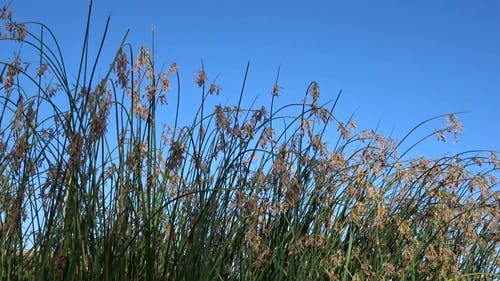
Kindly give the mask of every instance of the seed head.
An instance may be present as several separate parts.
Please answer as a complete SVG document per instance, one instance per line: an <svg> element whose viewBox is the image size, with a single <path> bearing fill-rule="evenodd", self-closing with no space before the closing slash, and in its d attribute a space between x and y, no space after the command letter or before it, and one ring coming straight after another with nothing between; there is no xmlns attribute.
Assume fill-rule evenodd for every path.
<svg viewBox="0 0 500 281"><path fill-rule="evenodd" d="M195 79L195 81L198 86L199 87L203 87L201 86L205 85L207 78L207 76L203 68L200 68L198 74L198 75Z"/></svg>

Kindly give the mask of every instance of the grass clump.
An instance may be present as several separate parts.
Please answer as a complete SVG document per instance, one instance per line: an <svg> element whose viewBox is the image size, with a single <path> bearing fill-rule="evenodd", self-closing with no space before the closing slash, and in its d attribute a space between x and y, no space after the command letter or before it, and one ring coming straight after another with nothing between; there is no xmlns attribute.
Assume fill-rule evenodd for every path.
<svg viewBox="0 0 500 281"><path fill-rule="evenodd" d="M136 53L124 38L106 74L100 79L95 74L106 31L94 62L89 58L90 10L76 81L70 81L58 43L49 29L41 23L15 23L7 6L1 10L2 30L0 48L18 47L14 57L0 61L0 280L464 280L468 278L492 280L499 275L499 194L496 176L500 166L496 151L470 151L437 159L407 159L400 143L370 130L358 131L353 120L341 121L333 115L340 93L334 102L320 104L319 84L313 81L307 88L303 101L276 107L275 100L280 88L277 80L273 88L269 107L243 108L242 101L248 66L246 70L239 102L233 106L216 105L213 109L205 103L221 88L209 82L203 65L194 81L200 89L200 105L190 125L181 127L179 105L165 109L175 112L172 127L159 125L159 112L165 108L167 93L181 96L178 70L175 62L165 71L158 71L153 52L142 46ZM447 119L446 126L426 136L444 140L449 132L457 137L462 127L454 114L435 117ZM324 142L326 131L332 127L339 132L335 145Z"/></svg>

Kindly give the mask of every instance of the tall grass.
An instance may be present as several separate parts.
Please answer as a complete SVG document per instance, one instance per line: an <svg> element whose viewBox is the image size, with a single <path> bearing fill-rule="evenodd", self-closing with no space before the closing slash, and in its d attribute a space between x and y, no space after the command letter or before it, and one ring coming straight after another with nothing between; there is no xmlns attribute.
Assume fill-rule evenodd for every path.
<svg viewBox="0 0 500 281"><path fill-rule="evenodd" d="M497 152L469 151L436 159L408 159L400 143L370 130L358 131L353 120L341 121L333 113L341 94L332 102L320 104L319 84L313 81L306 89L303 101L278 107L274 101L280 90L278 78L270 93L270 107L246 108L242 107L248 66L245 71L239 101L236 105L208 107L206 101L219 92L221 87L209 82L203 64L194 82L200 87L200 105L190 125L181 126L179 104L166 106L167 95L175 95L182 101L177 67L174 63L165 71L159 71L153 60L156 54L143 46L136 52L124 39L106 73L101 78L95 75L107 28L101 40L96 58L89 58L91 3L78 69L67 70L55 35L42 23L16 23L8 6L1 10L2 29L0 51L13 47L19 50L12 59L0 61L0 280L465 280L469 278L492 280L499 277L499 190L495 175L500 169ZM447 120L446 126L423 137L443 140L450 134L459 135L462 126L453 114L435 117ZM165 109L175 113L173 126L161 126L158 118ZM338 141L328 144L324 141L329 128L337 129ZM31 59L23 62L22 55Z"/></svg>

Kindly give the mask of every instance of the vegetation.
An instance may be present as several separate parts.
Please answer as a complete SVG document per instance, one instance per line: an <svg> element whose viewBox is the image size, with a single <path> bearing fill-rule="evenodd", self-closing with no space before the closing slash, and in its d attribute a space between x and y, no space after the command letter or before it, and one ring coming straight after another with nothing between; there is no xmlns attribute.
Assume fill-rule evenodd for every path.
<svg viewBox="0 0 500 281"><path fill-rule="evenodd" d="M108 71L99 79L95 74L101 52L92 60L89 56L90 9L79 68L67 70L54 34L42 23L16 23L8 6L2 8L0 50L17 49L15 56L0 63L0 280L470 280L492 280L499 277L499 241L500 195L495 175L500 169L497 151L469 151L436 159L409 159L400 142L385 137L372 130L358 131L353 120L341 121L333 115L337 100L320 105L319 83L313 82L307 87L303 101L278 107L274 101L280 90L278 78L270 95L270 106L255 109L242 107L247 67L239 101L235 106L208 106L206 101L221 91L218 86L209 82L203 65L194 81L200 88L200 106L189 126L179 126L179 103L166 109L176 113L172 127L160 124L157 113L164 108L167 94L181 96L178 71L175 62L165 71L159 71L153 60L155 53L142 46L136 53L124 38ZM446 119L446 126L423 137L444 140L450 134L459 136L462 126L454 114L447 114L423 122L417 128L434 119ZM324 141L326 129L338 129L338 142L328 144Z"/></svg>

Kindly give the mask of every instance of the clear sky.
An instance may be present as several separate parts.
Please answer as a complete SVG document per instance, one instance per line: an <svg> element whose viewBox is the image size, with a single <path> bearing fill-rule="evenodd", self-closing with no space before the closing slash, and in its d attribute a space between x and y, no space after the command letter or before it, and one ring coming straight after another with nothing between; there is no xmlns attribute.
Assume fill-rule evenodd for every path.
<svg viewBox="0 0 500 281"><path fill-rule="evenodd" d="M400 138L420 121L439 114L461 111L467 112L459 116L465 127L463 135L457 144L440 144L434 139L417 149L414 154L437 155L473 149L500 149L500 8L500 1L492 0L357 1L255 1L151 1L95 1L94 6L92 37L96 50L107 16L111 14L111 23L102 66L104 71L127 29L131 29L128 40L137 49L141 45L151 45L151 25L155 24L156 61L168 64L175 61L180 68L185 106L196 107L199 93L192 80L203 58L210 81L218 75L217 81L222 87L223 102L234 103L239 92L247 60L251 63L245 98L250 101L258 97L257 104L268 104L277 69L281 63L280 83L284 88L279 97L279 103L300 102L309 83L314 80L319 82L323 101L335 98L339 90L343 89L343 96L337 109L338 116L345 120L353 113L360 129L373 128L380 122L381 131ZM18 21L35 20L45 23L53 30L62 46L66 62L69 66L77 64L85 25L88 1L48 0L44 1L12 0L11 5ZM445 124L442 119L416 134L421 136ZM71 75L76 76L76 68L69 69Z"/></svg>

